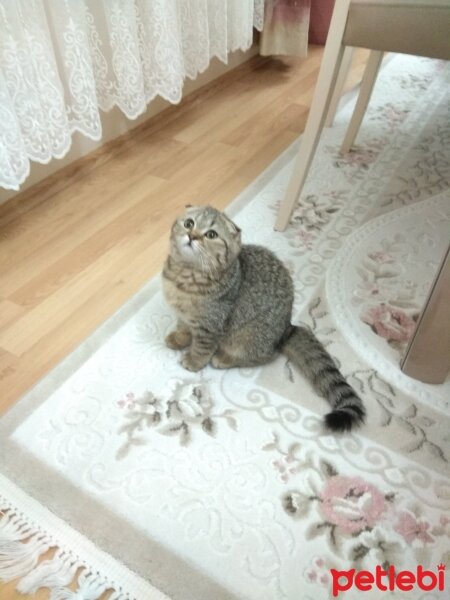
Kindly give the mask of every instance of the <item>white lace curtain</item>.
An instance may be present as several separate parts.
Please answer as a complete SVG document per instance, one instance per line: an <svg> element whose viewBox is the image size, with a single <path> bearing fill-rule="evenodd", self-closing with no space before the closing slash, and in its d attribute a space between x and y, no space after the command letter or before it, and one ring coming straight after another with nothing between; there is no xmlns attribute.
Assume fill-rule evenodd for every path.
<svg viewBox="0 0 450 600"><path fill-rule="evenodd" d="M17 190L29 174L30 160L44 163L66 154L70 147L73 132L77 131L97 141L102 136L100 110L108 111L116 104L130 120L144 112L148 103L158 95L173 103L180 101L185 77L193 78L206 69L212 57L216 56L225 63L229 52L251 47L254 27L261 30L263 22L264 0L0 0L0 187Z"/></svg>

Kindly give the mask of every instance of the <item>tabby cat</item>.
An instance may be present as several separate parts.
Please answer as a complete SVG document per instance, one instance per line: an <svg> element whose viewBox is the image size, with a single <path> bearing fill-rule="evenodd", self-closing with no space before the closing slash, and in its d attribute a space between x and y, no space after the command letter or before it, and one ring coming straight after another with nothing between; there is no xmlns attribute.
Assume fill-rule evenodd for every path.
<svg viewBox="0 0 450 600"><path fill-rule="evenodd" d="M287 269L272 252L262 246L241 244L241 231L226 215L211 207L187 207L186 213L173 224L170 241L170 250L163 272L163 287L166 299L178 316L177 328L166 337L166 345L177 350L188 348L182 359L182 366L191 371L198 371L210 363L213 367L222 369L262 365L272 360L281 351L305 375L318 393L327 399L333 409L325 417L326 426L333 431L344 431L364 422L365 410L361 400L339 371L330 355L309 329L290 324L294 297L293 282Z"/></svg>

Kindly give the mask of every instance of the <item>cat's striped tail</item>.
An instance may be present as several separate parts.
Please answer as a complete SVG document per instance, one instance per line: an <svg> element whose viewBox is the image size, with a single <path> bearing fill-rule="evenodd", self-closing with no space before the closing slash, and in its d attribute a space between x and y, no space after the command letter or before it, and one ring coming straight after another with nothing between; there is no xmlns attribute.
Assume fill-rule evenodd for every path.
<svg viewBox="0 0 450 600"><path fill-rule="evenodd" d="M332 411L325 416L326 426L333 431L347 431L363 423L366 414L362 401L340 372L332 358L324 347L309 329L292 325L281 343L280 349L289 359L307 378L319 394L329 401Z"/></svg>

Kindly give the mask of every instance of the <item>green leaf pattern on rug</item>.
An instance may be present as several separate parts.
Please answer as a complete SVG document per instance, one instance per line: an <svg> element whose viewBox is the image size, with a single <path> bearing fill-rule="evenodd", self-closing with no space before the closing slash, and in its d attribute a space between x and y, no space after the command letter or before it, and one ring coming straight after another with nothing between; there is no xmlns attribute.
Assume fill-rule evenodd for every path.
<svg viewBox="0 0 450 600"><path fill-rule="evenodd" d="M169 399L165 400L156 397L151 391L147 391L137 398L130 392L116 404L125 410L124 417L126 421L118 430L118 434L125 434L126 438L116 454L116 458L120 460L127 456L133 447L146 445L148 440L147 436L148 430L153 429L160 434L177 437L180 445L185 446L192 440L192 430L196 428L211 436L215 436L217 432L217 419L224 419L228 426L236 432L238 427L233 410L227 409L220 413L213 413L214 403L205 382L196 383L189 380L181 380L176 385Z"/></svg>
<svg viewBox="0 0 450 600"><path fill-rule="evenodd" d="M320 196L316 194L310 194L302 198L302 202L296 205L291 218L291 222L296 227L289 228L285 233L291 247L295 249L291 256L300 256L312 250L323 230L330 224L334 217L345 205L348 200L349 190L334 190L322 193ZM280 206L280 200L270 205L270 209L276 214ZM293 276L293 270L286 265L289 269Z"/></svg>
<svg viewBox="0 0 450 600"><path fill-rule="evenodd" d="M355 146L347 154L342 154L339 147L332 146L328 146L324 149L331 155L334 167L341 169L344 175L349 182L359 181L363 179L367 170L377 159L386 141L377 138L372 140L364 147Z"/></svg>
<svg viewBox="0 0 450 600"><path fill-rule="evenodd" d="M376 402L377 416L381 427L388 428L394 425L406 434L403 451L409 454L424 451L447 466L450 460L449 449L433 441L433 428L437 425L436 420L426 414L424 410L419 410L418 406L413 399L404 399L402 405L397 405L397 392L390 384L380 377L375 368L359 369L344 373L348 381L361 396L366 399L366 406L372 406ZM312 299L307 309L308 319L303 325L310 328L330 353L338 367L342 368L340 362L333 352L333 346L335 339L336 329L326 325L328 315L323 298L319 296ZM290 366L289 360L285 358L284 367L289 382L296 386L301 374Z"/></svg>

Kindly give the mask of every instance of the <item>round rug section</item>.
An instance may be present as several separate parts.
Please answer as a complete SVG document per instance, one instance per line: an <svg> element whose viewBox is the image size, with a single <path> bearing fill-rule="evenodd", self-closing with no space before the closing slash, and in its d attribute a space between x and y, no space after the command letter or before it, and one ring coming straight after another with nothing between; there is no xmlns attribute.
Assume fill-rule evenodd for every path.
<svg viewBox="0 0 450 600"><path fill-rule="evenodd" d="M420 400L429 402L437 408L450 412L450 377L441 385L426 384L411 378L400 372L400 362L412 334L438 268L450 241L450 193L446 192L427 200L388 213L367 223L350 236L336 256L327 273L327 295L336 324L356 352L391 383Z"/></svg>

